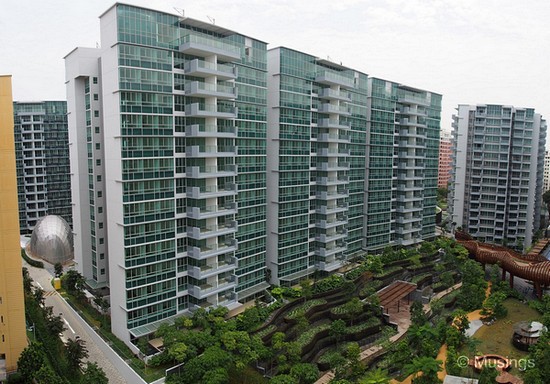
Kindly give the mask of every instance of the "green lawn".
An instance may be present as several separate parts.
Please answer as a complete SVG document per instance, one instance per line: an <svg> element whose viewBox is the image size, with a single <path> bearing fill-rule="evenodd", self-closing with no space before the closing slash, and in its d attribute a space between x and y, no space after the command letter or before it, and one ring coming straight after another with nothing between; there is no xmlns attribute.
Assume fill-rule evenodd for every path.
<svg viewBox="0 0 550 384"><path fill-rule="evenodd" d="M490 326L484 325L472 336L482 342L477 349L483 354L496 354L513 359L519 360L526 357L528 353L517 349L512 345L513 326L516 322L523 321L541 321L541 317L540 313L516 299L508 299L503 303L508 310L508 315L504 318L496 321ZM518 374L518 370L513 364L510 372L513 374ZM468 355L467 348L463 348L463 354Z"/></svg>

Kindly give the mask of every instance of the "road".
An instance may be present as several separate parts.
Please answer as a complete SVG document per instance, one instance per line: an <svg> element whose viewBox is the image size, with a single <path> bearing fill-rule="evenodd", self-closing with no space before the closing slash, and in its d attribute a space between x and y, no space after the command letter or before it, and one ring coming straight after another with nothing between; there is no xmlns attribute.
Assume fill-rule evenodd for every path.
<svg viewBox="0 0 550 384"><path fill-rule="evenodd" d="M61 316L65 323L66 330L64 332L63 337L67 339L70 338L74 339L78 335L84 342L89 354L87 361L96 362L104 371L109 380L109 384L127 384L127 381L120 375L119 371L107 357L103 352L93 341L92 337L86 329L81 324L81 320L55 290L50 283L53 277L52 273L46 269L35 268L31 266L23 260L23 266L27 268L31 277L37 286L42 288L45 292L45 305L53 307L53 315L63 314Z"/></svg>

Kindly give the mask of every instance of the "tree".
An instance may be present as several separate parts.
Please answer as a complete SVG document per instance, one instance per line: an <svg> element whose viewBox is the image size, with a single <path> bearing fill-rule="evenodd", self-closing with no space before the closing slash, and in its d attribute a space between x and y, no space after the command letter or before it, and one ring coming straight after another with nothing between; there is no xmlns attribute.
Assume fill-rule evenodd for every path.
<svg viewBox="0 0 550 384"><path fill-rule="evenodd" d="M62 282L64 282L66 290L78 297L82 295L84 287L85 281L84 277L76 270L68 270L63 276L64 278Z"/></svg>
<svg viewBox="0 0 550 384"><path fill-rule="evenodd" d="M348 317L350 320L350 324L353 325L354 319L358 316L363 312L363 304L358 297L353 297L351 300L344 304L344 312L347 313Z"/></svg>
<svg viewBox="0 0 550 384"><path fill-rule="evenodd" d="M80 339L76 340L69 338L66 344L65 349L66 357L70 368L75 372L79 372L82 360L88 357L88 351L85 345L84 340Z"/></svg>
<svg viewBox="0 0 550 384"><path fill-rule="evenodd" d="M293 366L290 371L290 375L296 379L299 384L312 384L316 382L318 378L320 373L318 368L316 364L304 363L300 363Z"/></svg>
<svg viewBox="0 0 550 384"><path fill-rule="evenodd" d="M437 373L442 370L441 366L442 362L431 357L423 356L419 357L415 357L412 362L412 363L405 365L405 375L413 375L413 383L418 384L432 384L441 383L441 380L437 377ZM421 376L419 376L419 372L423 372Z"/></svg>
<svg viewBox="0 0 550 384"><path fill-rule="evenodd" d="M419 301L415 301L411 304L410 308L410 312L411 324L420 326L425 324L427 322L427 318L424 312L423 306L421 302Z"/></svg>
<svg viewBox="0 0 550 384"><path fill-rule="evenodd" d="M54 264L54 273L56 278L60 278L63 273L63 265L59 262L58 262Z"/></svg>
<svg viewBox="0 0 550 384"><path fill-rule="evenodd" d="M42 350L42 345L39 343L33 342L26 347L22 352L19 358L17 363L18 371L21 375L26 383L30 383L32 379L35 375L45 363L45 359L44 354Z"/></svg>
<svg viewBox="0 0 550 384"><path fill-rule="evenodd" d="M50 315L46 317L46 329L47 327L49 333L56 336L62 333L65 329L64 323L61 317L62 316L54 316L50 314Z"/></svg>
<svg viewBox="0 0 550 384"><path fill-rule="evenodd" d="M58 375L48 366L45 363L36 373L33 379L36 384L64 384L67 382Z"/></svg>
<svg viewBox="0 0 550 384"><path fill-rule="evenodd" d="M379 368L376 369L368 371L366 375L361 379L359 380L358 384L388 384L390 383L390 379L387 372Z"/></svg>
<svg viewBox="0 0 550 384"><path fill-rule="evenodd" d="M105 373L102 368L98 366L96 362L87 362L83 370L83 374L80 381L80 384L108 384L108 379Z"/></svg>
<svg viewBox="0 0 550 384"><path fill-rule="evenodd" d="M334 321L330 324L329 335L335 338L337 347L342 337L346 332L347 328L345 323L343 319L339 319Z"/></svg>
<svg viewBox="0 0 550 384"><path fill-rule="evenodd" d="M479 380L478 384L493 384L496 382L495 380L498 375L498 373L495 367L493 366L484 366L481 371L479 376Z"/></svg>
<svg viewBox="0 0 550 384"><path fill-rule="evenodd" d="M268 382L271 384L298 384L298 381L293 376L286 374L283 374L275 376Z"/></svg>
<svg viewBox="0 0 550 384"><path fill-rule="evenodd" d="M359 346L356 342L352 342L347 345L346 352L346 357L348 361L348 365L351 371L352 377L356 377L362 374L364 368L361 364L360 359L361 350Z"/></svg>
<svg viewBox="0 0 550 384"><path fill-rule="evenodd" d="M40 288L35 288L33 292L33 297L36 302L41 306L44 306L45 301L44 290Z"/></svg>
<svg viewBox="0 0 550 384"><path fill-rule="evenodd" d="M22 268L23 281L23 285L25 294L30 295L32 292L32 285L33 279L31 278L27 268L25 267Z"/></svg>
<svg viewBox="0 0 550 384"><path fill-rule="evenodd" d="M310 298L313 293L313 289L312 282L309 278L304 280L300 281L301 292L306 301Z"/></svg>

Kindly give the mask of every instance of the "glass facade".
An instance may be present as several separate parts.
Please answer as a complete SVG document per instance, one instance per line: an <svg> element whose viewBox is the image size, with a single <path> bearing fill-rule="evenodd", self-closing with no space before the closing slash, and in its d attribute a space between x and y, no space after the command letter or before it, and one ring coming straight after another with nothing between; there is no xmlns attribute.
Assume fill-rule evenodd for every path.
<svg viewBox="0 0 550 384"><path fill-rule="evenodd" d="M65 101L45 101L43 102L14 102L14 130L16 147L20 228L21 234L30 234L40 218L49 215L59 215L72 226L69 153L68 142L67 105Z"/></svg>

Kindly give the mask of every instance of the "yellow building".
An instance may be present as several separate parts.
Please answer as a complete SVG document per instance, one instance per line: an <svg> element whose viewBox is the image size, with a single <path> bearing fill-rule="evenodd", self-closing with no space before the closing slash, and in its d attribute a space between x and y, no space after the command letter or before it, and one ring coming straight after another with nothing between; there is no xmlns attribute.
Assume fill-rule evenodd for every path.
<svg viewBox="0 0 550 384"><path fill-rule="evenodd" d="M16 170L13 116L13 105L11 81L11 76L0 75L0 381L5 380L6 373L16 370L17 361L21 352L27 345L22 274L22 265L20 253L20 243Z"/></svg>

